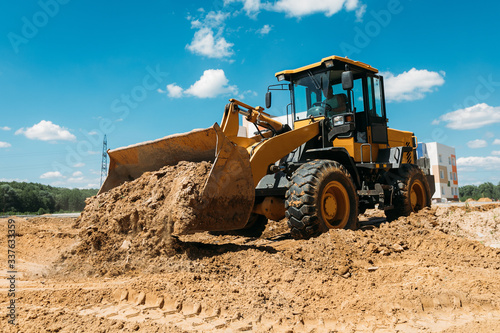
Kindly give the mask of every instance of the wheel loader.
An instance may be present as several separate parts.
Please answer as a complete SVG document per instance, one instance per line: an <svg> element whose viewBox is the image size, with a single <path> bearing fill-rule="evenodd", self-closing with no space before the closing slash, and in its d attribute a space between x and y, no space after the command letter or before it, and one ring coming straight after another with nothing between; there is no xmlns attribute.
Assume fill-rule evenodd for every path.
<svg viewBox="0 0 500 333"><path fill-rule="evenodd" d="M302 239L313 237L333 228L358 228L358 215L370 208L383 209L389 221L404 216L430 205L432 193L426 176L418 166L416 153L417 139L412 132L397 130L388 127L383 79L376 69L364 63L339 56L331 56L307 66L275 73L279 83L269 86L266 95L266 109L271 107L272 93L281 90L289 92L291 98L286 117L273 117L261 107L253 107L234 99L226 105L220 125L216 123L211 128L192 131L109 151L110 163L108 175L100 190L100 194L140 176L145 172L157 170L166 165L174 165L181 161L211 161L212 169L200 192L198 223L185 233L206 231L258 236L262 233L268 220L280 220L286 217L293 238ZM238 135L240 127L240 115L255 128L252 135ZM212 217L211 223L202 222L210 213ZM214 212L216 222L212 224Z"/></svg>

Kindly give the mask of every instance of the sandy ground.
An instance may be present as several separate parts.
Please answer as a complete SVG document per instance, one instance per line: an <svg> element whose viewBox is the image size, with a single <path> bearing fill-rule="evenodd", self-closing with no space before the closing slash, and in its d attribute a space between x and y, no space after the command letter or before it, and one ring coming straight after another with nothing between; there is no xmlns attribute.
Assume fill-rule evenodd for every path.
<svg viewBox="0 0 500 333"><path fill-rule="evenodd" d="M491 204L474 207L436 207L388 224L380 211L369 211L360 217L364 228L356 231L334 230L312 240L294 240L290 238L285 221L269 223L262 237L257 239L233 236L215 236L205 233L179 237L171 244L160 244L169 251L147 247L153 235L145 230L127 235L130 245L122 240L99 249L83 245L89 231L88 227L75 224L75 218L16 218L16 327L8 324L9 287L7 279L0 280L0 332L216 332L220 331L283 332L500 332L500 206ZM3 276L7 275L7 219L0 219L0 269Z"/></svg>

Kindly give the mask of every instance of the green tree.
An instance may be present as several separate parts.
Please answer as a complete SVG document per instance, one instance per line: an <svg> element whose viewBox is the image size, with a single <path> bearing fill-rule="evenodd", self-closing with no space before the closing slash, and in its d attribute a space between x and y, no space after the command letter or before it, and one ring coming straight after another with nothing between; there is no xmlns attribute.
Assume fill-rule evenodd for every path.
<svg viewBox="0 0 500 333"><path fill-rule="evenodd" d="M492 198L494 198L493 197L495 193L495 187L491 182L487 182L478 186L478 190L481 196L481 197Z"/></svg>
<svg viewBox="0 0 500 333"><path fill-rule="evenodd" d="M22 206L21 201L17 193L14 188L7 184L2 184L0 187L0 210L3 212L14 212L22 210Z"/></svg>

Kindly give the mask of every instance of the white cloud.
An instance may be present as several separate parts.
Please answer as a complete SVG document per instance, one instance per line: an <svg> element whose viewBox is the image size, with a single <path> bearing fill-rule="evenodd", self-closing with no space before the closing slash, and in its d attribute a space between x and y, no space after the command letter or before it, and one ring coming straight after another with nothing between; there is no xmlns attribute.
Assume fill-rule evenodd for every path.
<svg viewBox="0 0 500 333"><path fill-rule="evenodd" d="M98 151L88 151L87 153L90 155L96 155L101 153Z"/></svg>
<svg viewBox="0 0 500 333"><path fill-rule="evenodd" d="M71 175L74 177L79 177L83 175L84 174L80 171L76 171Z"/></svg>
<svg viewBox="0 0 500 333"><path fill-rule="evenodd" d="M494 107L490 106L485 103L481 103L470 107L450 112L443 115L433 121L433 124L438 124L442 121L447 122L446 127L459 130L476 129L488 125L500 122L500 107Z"/></svg>
<svg viewBox="0 0 500 333"><path fill-rule="evenodd" d="M43 120L38 123L26 129L21 128L15 132L16 135L23 134L28 138L33 140L52 141L56 141L60 140L65 141L76 141L76 136L70 133L67 129L54 124L50 121Z"/></svg>
<svg viewBox="0 0 500 333"><path fill-rule="evenodd" d="M40 176L41 179L49 179L60 178L64 178L64 176L58 171L50 171L45 173Z"/></svg>
<svg viewBox="0 0 500 333"><path fill-rule="evenodd" d="M12 129L11 128L7 126L2 126L4 127L0 127L0 130L8 131Z"/></svg>
<svg viewBox="0 0 500 333"><path fill-rule="evenodd" d="M347 0L345 6L347 10L353 10L357 8L359 4L359 1L357 0Z"/></svg>
<svg viewBox="0 0 500 333"><path fill-rule="evenodd" d="M495 145L500 145L500 139L495 139L492 144Z"/></svg>
<svg viewBox="0 0 500 333"><path fill-rule="evenodd" d="M462 157L457 159L457 166L461 168L467 167L476 168L476 167L485 169L490 170L496 170L496 169L500 170L500 157L493 156L481 157L476 157L472 156L470 157Z"/></svg>
<svg viewBox="0 0 500 333"><path fill-rule="evenodd" d="M182 88L174 83L172 84L168 84L166 87L167 91L161 91L164 93L168 92L168 96L172 98L178 98L182 97L183 92L183 88Z"/></svg>
<svg viewBox="0 0 500 333"><path fill-rule="evenodd" d="M222 38L219 34L214 36L214 32L209 28L202 28L196 32L192 41L191 44L187 45L187 49L193 53L211 58L223 58L231 56L233 53L231 49L234 44L227 42L223 36Z"/></svg>
<svg viewBox="0 0 500 333"><path fill-rule="evenodd" d="M245 100L245 97L248 95L250 95L254 97L258 96L257 92L250 90L246 90L248 91L245 91L238 95L238 98L241 100Z"/></svg>
<svg viewBox="0 0 500 333"><path fill-rule="evenodd" d="M7 148L11 147L11 144L7 142L4 142L0 141L0 148Z"/></svg>
<svg viewBox="0 0 500 333"><path fill-rule="evenodd" d="M100 134L96 131L92 131L87 133L90 135L96 135Z"/></svg>
<svg viewBox="0 0 500 333"><path fill-rule="evenodd" d="M319 13L329 17L342 10L343 9L350 11L356 10L357 21L361 19L366 10L366 5L361 5L358 0L310 0L306 1L302 0L279 0L275 2L261 2L261 0L224 0L224 6L233 3L243 3L243 9L250 18L255 18L260 11L263 10L279 12L283 12L289 17L295 17L299 18L303 16L315 14Z"/></svg>
<svg viewBox="0 0 500 333"><path fill-rule="evenodd" d="M28 182L28 179L24 179L14 178L15 179L9 178L0 178L0 181L3 182L14 182L12 181L21 182Z"/></svg>
<svg viewBox="0 0 500 333"><path fill-rule="evenodd" d="M99 170L90 169L90 173L94 175L99 175L101 174L100 170L98 171Z"/></svg>
<svg viewBox="0 0 500 333"><path fill-rule="evenodd" d="M64 181L55 181L49 184L52 186L59 187L67 186L67 183Z"/></svg>
<svg viewBox="0 0 500 333"><path fill-rule="evenodd" d="M217 28L223 25L225 20L229 17L230 13L225 13L218 11L219 12L210 11L205 17L203 21L199 27L202 27Z"/></svg>
<svg viewBox="0 0 500 333"><path fill-rule="evenodd" d="M261 3L260 0L244 0L244 6L243 8L247 14L247 15L252 16L256 15L259 11L261 7Z"/></svg>
<svg viewBox="0 0 500 333"><path fill-rule="evenodd" d="M233 53L231 49L234 44L227 42L225 38L221 36L224 32L224 22L230 14L228 13L210 11L202 20L197 19L195 20L191 20L191 27L199 30L195 32L193 39L190 44L186 45L186 48L193 53L211 58L223 58L230 57Z"/></svg>
<svg viewBox="0 0 500 333"><path fill-rule="evenodd" d="M188 89L184 89L176 84L175 83L167 85L166 91L159 89L159 93L168 93L168 96L174 98L180 98L186 96L194 96L200 98L213 98L221 95L230 93L233 94L238 94L238 89L236 85L228 85L229 80L227 79L223 70L221 69L207 69L203 74L198 81L191 85Z"/></svg>
<svg viewBox="0 0 500 333"><path fill-rule="evenodd" d="M381 73L384 77L385 81L385 97L388 102L396 102L417 100L425 98L425 94L434 91L436 87L443 85L445 82L444 78L445 74L444 72L434 72L423 69L418 71L415 67L396 76L394 74L389 72Z"/></svg>
<svg viewBox="0 0 500 333"><path fill-rule="evenodd" d="M67 182L70 183L81 183L85 181L84 177L71 177L69 178L68 178Z"/></svg>
<svg viewBox="0 0 500 333"><path fill-rule="evenodd" d="M74 164L73 167L77 168L85 166L85 163L81 162Z"/></svg>
<svg viewBox="0 0 500 333"><path fill-rule="evenodd" d="M203 74L198 81L197 81L187 89L183 92L186 94L198 97L199 98L213 98L219 95L228 93L237 94L238 90L237 86L232 86L228 85L229 80L227 79L223 70L221 69L209 69L205 70Z"/></svg>
<svg viewBox="0 0 500 333"><path fill-rule="evenodd" d="M356 22L361 22L363 21L363 17L366 12L367 5L362 5L357 8L355 13L356 17Z"/></svg>
<svg viewBox="0 0 500 333"><path fill-rule="evenodd" d="M500 151L493 151L492 150L491 155L494 155L499 156L500 155Z"/></svg>
<svg viewBox="0 0 500 333"><path fill-rule="evenodd" d="M260 0L224 0L224 6L229 5L227 4L239 2L243 3L243 9L249 17L255 18L256 16L259 12L262 7L262 4Z"/></svg>
<svg viewBox="0 0 500 333"><path fill-rule="evenodd" d="M269 5L267 8L274 11L283 12L290 17L295 17L299 18L303 16L319 13L323 13L325 16L329 17L340 11L344 8L349 11L355 10L359 5L358 0L310 0L306 1L302 0L279 0L273 5Z"/></svg>
<svg viewBox="0 0 500 333"><path fill-rule="evenodd" d="M487 142L485 140L479 139L475 139L477 140L474 140L467 142L467 146L470 148L475 149L479 148L483 148L487 146Z"/></svg>
<svg viewBox="0 0 500 333"><path fill-rule="evenodd" d="M257 34L258 33L262 35L266 35L272 30L272 26L271 26L267 24L262 27L262 28L257 30Z"/></svg>

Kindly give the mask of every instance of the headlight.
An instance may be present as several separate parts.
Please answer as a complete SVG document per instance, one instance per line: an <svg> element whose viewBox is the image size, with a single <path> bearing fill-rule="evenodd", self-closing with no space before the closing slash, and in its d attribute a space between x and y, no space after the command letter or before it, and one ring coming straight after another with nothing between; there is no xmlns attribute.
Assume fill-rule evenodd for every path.
<svg viewBox="0 0 500 333"><path fill-rule="evenodd" d="M286 75L282 74L277 77L278 81L282 81L285 80L285 76Z"/></svg>
<svg viewBox="0 0 500 333"><path fill-rule="evenodd" d="M339 126L344 124L344 117L342 116L335 116L333 119L333 125L335 126Z"/></svg>

